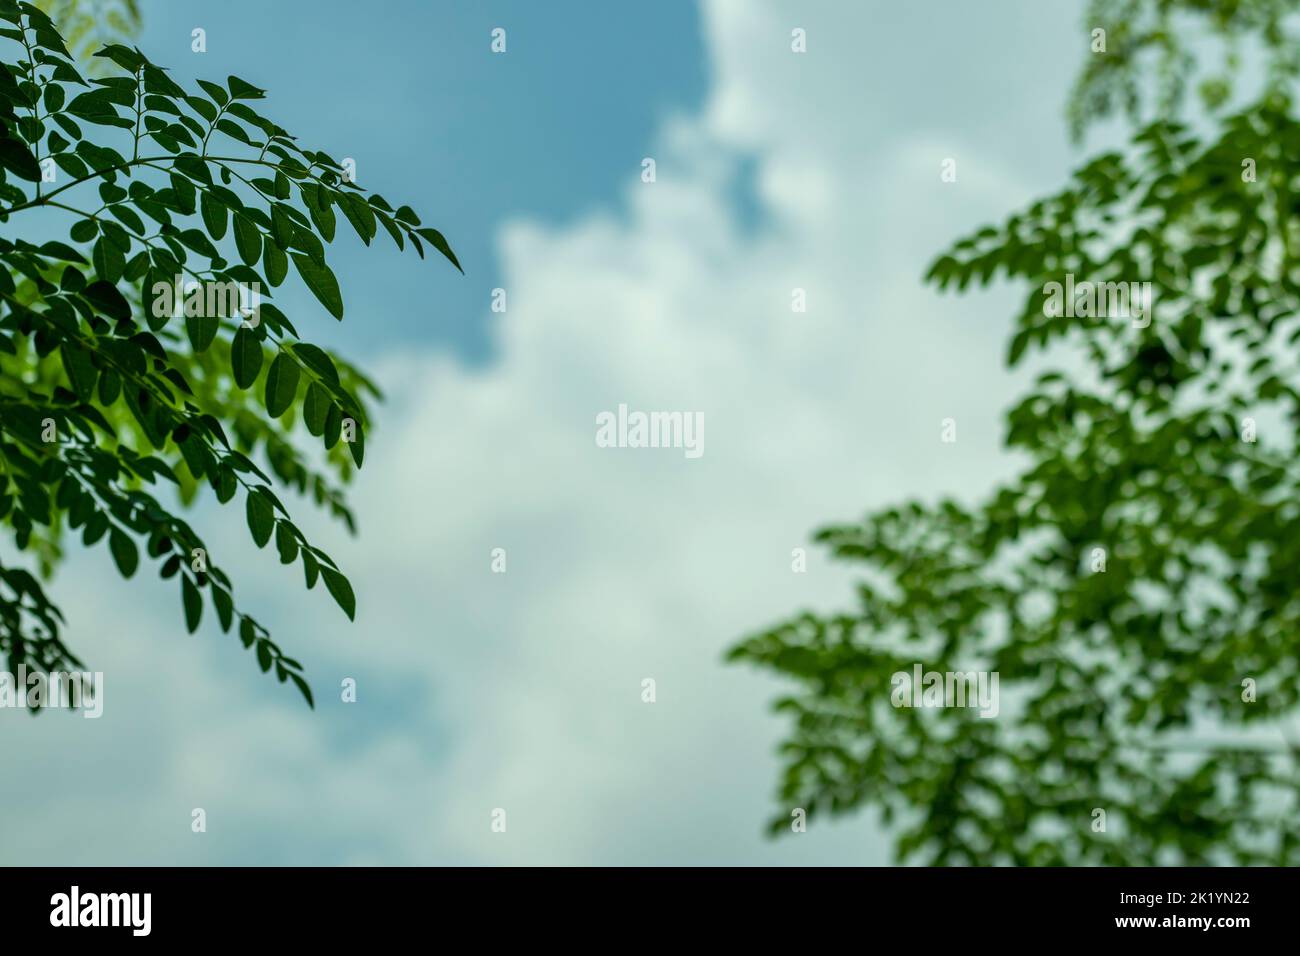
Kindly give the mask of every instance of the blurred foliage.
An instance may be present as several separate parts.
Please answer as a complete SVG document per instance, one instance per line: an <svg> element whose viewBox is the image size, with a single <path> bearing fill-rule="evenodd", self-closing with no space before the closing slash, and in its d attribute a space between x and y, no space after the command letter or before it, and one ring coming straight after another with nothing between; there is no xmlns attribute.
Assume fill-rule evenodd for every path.
<svg viewBox="0 0 1300 956"><path fill-rule="evenodd" d="M863 569L854 610L829 616L806 612L743 640L729 655L787 677L798 689L775 705L791 722L773 831L788 831L793 807L815 817L873 806L896 828L898 857L933 864L1105 865L1298 863L1299 752L1281 730L1300 702L1300 598L1294 585L1300 564L1300 367L1296 363L1300 326L1300 122L1287 95L1274 91L1228 117L1208 139L1167 118L1142 127L1128 148L1096 157L1077 171L1065 189L959 241L933 263L926 280L945 290L1009 279L1028 289L1007 353L1011 367L1033 356L1047 369L1007 414L1006 445L1031 463L979 504L908 502L817 533L832 556ZM991 720L963 708L911 709L891 706L891 675L920 662L928 671L998 671L1002 712ZM1154 302L1150 324L1116 316L1052 316L1045 288L1069 274L1094 283L1150 281ZM1095 809L1107 811L1106 832L1093 832ZM1105 549L1105 571L1093 570L1095 549ZM1257 700L1242 690L1247 678L1257 683Z"/></svg>
<svg viewBox="0 0 1300 956"><path fill-rule="evenodd" d="M223 505L243 494L245 519L258 548L273 542L281 564L300 563L309 590L319 581L350 618L356 613L352 587L330 556L307 541L273 487L292 487L353 528L339 484L362 464L375 386L347 361L303 340L291 319L269 300L292 269L327 312L342 320L343 296L325 255L341 216L368 246L379 231L423 257L425 243L460 268L446 240L414 213L358 186L326 152L308 149L253 106L265 93L237 76L187 92L139 51L114 43L98 51L101 77L86 79L54 21L33 4L0 0L0 35L6 47L0 78L0 335L0 522L47 575L58 562L63 537L74 530L86 546L104 543L123 578L139 569L141 544L163 578L177 579L186 629L195 631L208 604L223 630L235 629L260 666L312 699L299 662L285 654L262 625L235 605L232 584L197 534L152 488L172 486L177 504L190 503L207 490ZM22 568L0 566L0 650L10 665L46 671L80 665L60 634L61 614L36 578ZM232 308L158 309L158 290L171 287L178 276L205 288L260 288L256 320ZM69 241L25 241L19 230L37 210L66 219Z"/></svg>
<svg viewBox="0 0 1300 956"><path fill-rule="evenodd" d="M36 0L35 6L59 25L66 47L74 59L83 64L91 75L102 75L107 70L106 61L94 59L93 54L106 45L131 40L139 34L142 24L138 0Z"/></svg>
<svg viewBox="0 0 1300 956"><path fill-rule="evenodd" d="M1083 23L1087 31L1105 30L1105 51L1087 54L1067 109L1071 133L1078 141L1090 124L1120 112L1137 124L1178 114L1189 87L1194 87L1201 107L1211 112L1227 105L1236 92L1244 55L1263 65L1263 93L1285 92L1300 73L1300 47L1297 43L1296 0L1089 0Z"/></svg>

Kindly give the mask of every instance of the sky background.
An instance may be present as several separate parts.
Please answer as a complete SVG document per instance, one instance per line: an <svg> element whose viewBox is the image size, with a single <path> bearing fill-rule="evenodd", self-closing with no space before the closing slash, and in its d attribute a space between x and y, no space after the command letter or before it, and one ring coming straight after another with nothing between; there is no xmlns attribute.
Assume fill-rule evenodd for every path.
<svg viewBox="0 0 1300 956"><path fill-rule="evenodd" d="M654 3L266 0L143 0L142 50L181 78L238 76L270 91L265 112L309 144L357 161L358 181L445 232L467 273L341 231L331 257L348 311L340 326L300 287L279 296L304 337L354 355L388 393L353 498L362 534L352 540L297 501L297 523L336 557L358 590L357 622L249 542L241 508L199 510L194 522L234 581L239 599L306 668L319 704L312 713L210 619L187 636L173 583L143 575L123 586L105 549L74 553L51 588L68 616L67 643L106 680L103 718L0 711L0 862L24 864L881 864L891 862L888 836L870 815L815 822L806 833L769 841L782 725L768 710L781 684L721 660L729 644L800 609L848 607L852 577L810 549L807 574L791 573L791 553L816 527L912 496L978 496L1015 465L1000 451L1001 413L1025 381L1002 368L1016 290L943 297L920 283L928 263L953 240L1059 187L1082 154L1069 144L1062 110L1089 38L1077 1L717 0ZM705 454L595 447L595 415L618 406L702 411ZM792 28L807 30L807 54L790 52ZM491 549L507 549L507 573L491 573ZM490 52L492 28L507 30L507 53ZM958 442L939 442L945 417L957 419ZM193 28L207 30L207 53L190 52ZM641 183L642 158L657 160L657 182ZM340 701L341 680L357 680L357 703ZM793 288L806 289L808 312L790 311ZM206 810L207 833L191 833L191 810ZM488 308L495 287L508 292L504 315ZM507 810L507 832L490 831L493 809ZM657 703L640 701L645 677L657 681ZM957 160L957 183L940 181L944 159Z"/></svg>

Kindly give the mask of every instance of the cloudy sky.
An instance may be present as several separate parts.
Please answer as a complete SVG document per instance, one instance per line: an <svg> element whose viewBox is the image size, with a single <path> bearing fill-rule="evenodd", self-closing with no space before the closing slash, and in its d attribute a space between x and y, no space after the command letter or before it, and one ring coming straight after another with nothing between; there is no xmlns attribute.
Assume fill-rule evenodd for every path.
<svg viewBox="0 0 1300 956"><path fill-rule="evenodd" d="M0 775L0 862L35 864L561 864L890 863L889 836L864 815L770 842L762 832L774 804L780 723L768 710L781 685L720 659L735 639L800 609L848 606L851 579L811 551L807 574L791 573L791 552L817 527L911 495L977 495L1014 465L1000 453L1000 414L1022 383L1001 367L1014 291L940 297L919 279L945 243L1060 185L1079 156L1068 143L1062 109L1088 38L1078 2L910 0L712 0L650 4L397 2L144 2L143 50L184 77L235 74L270 90L269 113L306 141L357 161L359 182L414 207L457 245L468 275L341 238L334 257L349 315L339 327L303 291L290 300L303 335L355 354L389 393L354 496L362 534L350 540L299 503L299 523L337 557L359 592L356 624L247 540L241 509L203 509L195 518L245 604L306 667L318 695L317 711L258 672L252 657L210 621L189 637L170 581L120 582L104 549L73 556L52 587L69 617L68 641L106 680L104 717L0 712L5 772ZM618 406L702 412L705 453L596 447L595 417ZM957 444L939 442L941 419L957 419ZM190 53L190 30L207 30L208 53ZM507 53L490 52L492 28L507 30ZM339 700L345 677L358 681L357 703ZM506 289L507 312L490 312L492 289ZM791 53L792 29L806 30L807 53ZM492 549L506 549L507 573L491 572ZM191 833L192 809L206 810L207 833ZM807 312L791 311L792 289L806 290ZM491 832L493 809L507 811L506 833ZM957 182L940 181L946 158L957 160ZM656 182L641 181L643 158L656 160ZM641 702L643 679L656 681L656 703Z"/></svg>

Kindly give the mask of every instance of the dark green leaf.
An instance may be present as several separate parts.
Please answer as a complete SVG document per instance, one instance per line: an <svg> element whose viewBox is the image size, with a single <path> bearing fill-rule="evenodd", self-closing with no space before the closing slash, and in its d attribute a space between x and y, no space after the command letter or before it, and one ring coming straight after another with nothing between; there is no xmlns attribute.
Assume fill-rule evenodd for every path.
<svg viewBox="0 0 1300 956"><path fill-rule="evenodd" d="M226 233L228 220L226 207L214 197L210 191L205 190L200 193L200 208L204 224L213 240L221 240Z"/></svg>
<svg viewBox="0 0 1300 956"><path fill-rule="evenodd" d="M129 579L134 573L138 565L138 550L133 540L116 526L112 526L109 535L109 545L112 556L122 576Z"/></svg>
<svg viewBox="0 0 1300 956"><path fill-rule="evenodd" d="M298 365L286 353L278 353L273 361L267 376L264 395L267 409L272 418L278 418L291 406L296 395L300 372Z"/></svg>
<svg viewBox="0 0 1300 956"><path fill-rule="evenodd" d="M336 319L341 320L343 316L343 304L339 287L335 276L328 266L318 263L310 256L295 252L292 256L295 265L301 277L318 299Z"/></svg>
<svg viewBox="0 0 1300 956"><path fill-rule="evenodd" d="M231 351L232 372L237 386L242 389L248 389L256 380L263 362L263 346L254 331L241 325L233 339Z"/></svg>
<svg viewBox="0 0 1300 956"><path fill-rule="evenodd" d="M320 570L328 591L351 621L355 619L355 597L351 586L347 579L339 572L323 565Z"/></svg>
<svg viewBox="0 0 1300 956"><path fill-rule="evenodd" d="M188 576L182 575L181 579L182 597L186 625L188 633L194 633L197 629L200 622L202 609L202 601L200 593Z"/></svg>
<svg viewBox="0 0 1300 956"><path fill-rule="evenodd" d="M273 509L262 494L250 490L247 496L246 505L246 514L247 522L252 538L259 548L264 547L270 539L275 523Z"/></svg>
<svg viewBox="0 0 1300 956"><path fill-rule="evenodd" d="M318 383L312 382L307 389L303 409L303 417L307 428L312 435L319 436L323 434L326 417L332 403L327 393Z"/></svg>
<svg viewBox="0 0 1300 956"><path fill-rule="evenodd" d="M234 229L237 248L242 259L245 264L251 266L255 265L261 256L261 233L251 221L241 214L236 213L234 217Z"/></svg>

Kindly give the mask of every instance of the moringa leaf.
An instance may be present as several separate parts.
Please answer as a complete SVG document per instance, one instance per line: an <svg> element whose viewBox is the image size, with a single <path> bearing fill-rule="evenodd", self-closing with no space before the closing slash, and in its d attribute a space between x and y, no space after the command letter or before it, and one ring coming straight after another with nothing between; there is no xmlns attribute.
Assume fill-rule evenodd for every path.
<svg viewBox="0 0 1300 956"><path fill-rule="evenodd" d="M273 360L266 379L264 395L268 413L273 418L279 418L292 404L296 395L300 374L299 365L288 355L281 351Z"/></svg>

